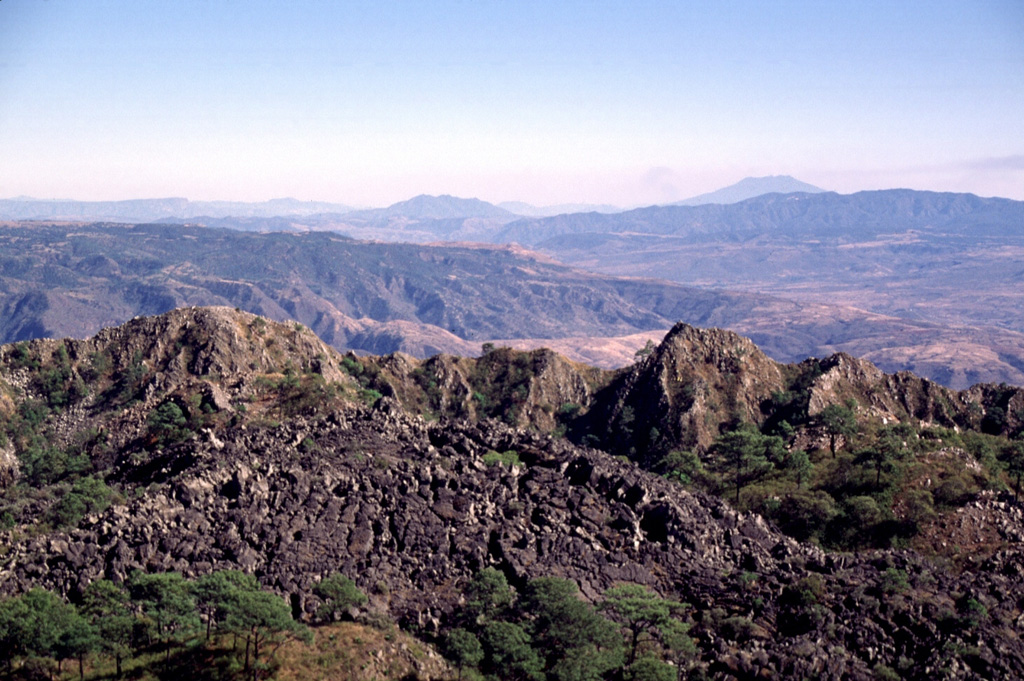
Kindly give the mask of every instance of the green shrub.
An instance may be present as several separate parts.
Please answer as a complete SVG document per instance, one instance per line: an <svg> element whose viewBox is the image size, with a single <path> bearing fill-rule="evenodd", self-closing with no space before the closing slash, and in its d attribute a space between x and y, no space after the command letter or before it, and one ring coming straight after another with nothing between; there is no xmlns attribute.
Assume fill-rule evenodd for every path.
<svg viewBox="0 0 1024 681"><path fill-rule="evenodd" d="M903 504L906 510L906 518L908 522L913 523L916 531L923 525L935 519L936 515L934 500L931 491L921 488L914 488L906 491L903 495Z"/></svg>
<svg viewBox="0 0 1024 681"><path fill-rule="evenodd" d="M831 496L822 491L797 491L781 497L774 508L766 509L765 515L773 520L787 534L801 541L820 541L824 538L829 524L839 513Z"/></svg>
<svg viewBox="0 0 1024 681"><path fill-rule="evenodd" d="M579 413L582 408L581 405L570 402L565 402L559 409L559 414L561 417L570 418L574 417Z"/></svg>
<svg viewBox="0 0 1024 681"><path fill-rule="evenodd" d="M19 414L29 428L35 429L39 427L50 413L49 407L42 401L35 399L28 399L19 404Z"/></svg>
<svg viewBox="0 0 1024 681"><path fill-rule="evenodd" d="M72 486L71 490L61 498L54 510L55 522L59 527L74 527L88 514L101 512L109 506L114 496L114 492L101 480L92 476L79 479Z"/></svg>
<svg viewBox="0 0 1024 681"><path fill-rule="evenodd" d="M318 617L325 621L331 621L338 617L344 617L350 608L363 606L368 601L367 597L356 585L353 580L340 573L333 573L314 586L313 593L323 601L317 613Z"/></svg>
<svg viewBox="0 0 1024 681"><path fill-rule="evenodd" d="M150 435L158 442L165 445L181 441L189 436L188 421L180 406L170 400L160 405L147 416L147 423Z"/></svg>
<svg viewBox="0 0 1024 681"><path fill-rule="evenodd" d="M53 483L69 475L82 474L91 467L90 458L82 454L65 451L53 446L48 440L37 434L32 434L18 450L18 457L22 467L22 473L30 484L40 486Z"/></svg>
<svg viewBox="0 0 1024 681"><path fill-rule="evenodd" d="M368 405L372 405L382 398L382 393L372 388L363 388L365 389L360 389L358 394L361 401Z"/></svg>
<svg viewBox="0 0 1024 681"><path fill-rule="evenodd" d="M484 660L484 652L479 640L472 632L462 628L457 628L450 631L445 641L444 649L447 657L454 662L459 669L476 667Z"/></svg>
<svg viewBox="0 0 1024 681"><path fill-rule="evenodd" d="M657 469L667 478L684 485L688 485L702 482L706 480L707 474L697 454L688 450L672 450L657 464Z"/></svg>
<svg viewBox="0 0 1024 681"><path fill-rule="evenodd" d="M883 592L888 593L897 593L907 591L910 587L907 574L905 571L894 568L887 568L883 576L882 587Z"/></svg>
<svg viewBox="0 0 1024 681"><path fill-rule="evenodd" d="M278 392L278 409L282 415L287 416L315 413L324 408L337 397L339 390L339 385L335 383L328 383L320 374L309 374L302 376L295 374L289 374L276 381L269 379L265 383L269 388Z"/></svg>
<svg viewBox="0 0 1024 681"><path fill-rule="evenodd" d="M965 628L976 628L980 623L988 618L988 610L980 601L968 595L965 595L957 600L956 605L960 624Z"/></svg>
<svg viewBox="0 0 1024 681"><path fill-rule="evenodd" d="M795 585L786 586L783 590L780 601L784 605L801 607L816 604L821 600L825 593L823 580L819 575L812 573L800 579Z"/></svg>
<svg viewBox="0 0 1024 681"><path fill-rule="evenodd" d="M935 503L941 507L952 508L963 506L977 490L974 486L972 481L968 479L963 475L953 475L940 482L932 493Z"/></svg>
<svg viewBox="0 0 1024 681"><path fill-rule="evenodd" d="M109 356L104 352L93 352L90 356L90 360L88 364L81 368L82 375L87 381L92 382L108 375L111 369L111 361Z"/></svg>
<svg viewBox="0 0 1024 681"><path fill-rule="evenodd" d="M484 454L482 458L484 464L490 466L501 465L507 467L518 466L523 465L516 450L508 450L504 452L499 452L492 450Z"/></svg>
<svg viewBox="0 0 1024 681"><path fill-rule="evenodd" d="M720 623L719 632L724 638L742 643L748 641L756 636L760 627L746 617L740 616L733 616L726 619Z"/></svg>
<svg viewBox="0 0 1024 681"><path fill-rule="evenodd" d="M341 368L351 376L357 378L362 375L364 368L362 363L355 357L350 355L342 356L341 363Z"/></svg>
<svg viewBox="0 0 1024 681"><path fill-rule="evenodd" d="M679 672L676 667L651 655L643 655L633 662L628 668L624 670L623 677L626 681L676 681Z"/></svg>
<svg viewBox="0 0 1024 681"><path fill-rule="evenodd" d="M847 547L855 547L869 543L875 535L876 528L887 518L887 510L881 507L874 497L858 495L846 499L839 514L831 522L829 528L830 539L835 545Z"/></svg>
<svg viewBox="0 0 1024 681"><path fill-rule="evenodd" d="M872 671L875 678L879 681L900 681L901 677L896 671L880 662L874 666Z"/></svg>
<svg viewBox="0 0 1024 681"><path fill-rule="evenodd" d="M120 402L129 402L133 401L142 388L149 373L149 368L144 364L142 351L136 351L129 366L125 369L119 382L114 392L114 400Z"/></svg>
<svg viewBox="0 0 1024 681"><path fill-rule="evenodd" d="M33 371L39 369L40 365L38 357L30 351L28 341L24 341L14 344L10 357L13 368L25 368Z"/></svg>

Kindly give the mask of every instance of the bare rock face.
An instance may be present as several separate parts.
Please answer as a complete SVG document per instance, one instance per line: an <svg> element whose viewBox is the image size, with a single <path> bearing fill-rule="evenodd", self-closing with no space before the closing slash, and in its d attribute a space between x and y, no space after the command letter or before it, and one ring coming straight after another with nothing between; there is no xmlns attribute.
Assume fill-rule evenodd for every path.
<svg viewBox="0 0 1024 681"><path fill-rule="evenodd" d="M681 324L671 331L653 356L652 363L658 367L659 381L670 402L683 406L691 394L693 401L686 415L687 421L695 426L694 442L705 447L718 434L716 425L736 418L758 424L764 419L761 404L774 392L784 387L784 380L778 364L766 356L750 340L729 332L715 329L705 330Z"/></svg>
<svg viewBox="0 0 1024 681"><path fill-rule="evenodd" d="M874 417L892 423L911 418L944 426L953 426L963 406L957 392L906 372L890 375L886 374L869 362L839 353L819 362L822 373L811 383L808 410L810 417L818 414L830 405L853 401L870 412Z"/></svg>
<svg viewBox="0 0 1024 681"><path fill-rule="evenodd" d="M869 362L855 358L845 353L838 353L820 363L822 372L812 383L808 404L808 415L815 416L831 405L842 404L850 399L856 399L866 393L870 393L884 382L886 374Z"/></svg>
<svg viewBox="0 0 1024 681"><path fill-rule="evenodd" d="M19 475L20 465L14 451L13 447L8 446L4 447L0 447L0 489L6 488L12 484L17 480Z"/></svg>
<svg viewBox="0 0 1024 681"><path fill-rule="evenodd" d="M808 414L813 417L830 405L854 401L871 417L889 423L911 420L946 427L961 426L979 428L984 421L991 423L990 433L1012 434L1024 426L1024 390L1008 386L979 385L965 391L955 391L908 372L886 374L867 361L839 353L817 363L822 373L811 382Z"/></svg>
<svg viewBox="0 0 1024 681"><path fill-rule="evenodd" d="M1004 384L995 385L989 384L981 384L959 393L959 401L973 420L973 424L980 427L985 431L995 434L1019 433L1024 429L1024 389Z"/></svg>
<svg viewBox="0 0 1024 681"><path fill-rule="evenodd" d="M426 401L425 407L434 413L451 417L476 419L490 417L501 419L512 425L551 433L559 424L557 417L560 410L581 408L592 403L594 386L605 382L609 373L572 362L546 348L525 352L504 347L492 349L477 359L438 355L422 362L403 355L403 362L396 362L389 356L376 361L404 403L411 406L422 396Z"/></svg>
<svg viewBox="0 0 1024 681"><path fill-rule="evenodd" d="M424 390L430 407L438 413L458 417L474 417L478 408L484 406L472 399L474 390L470 380L474 365L472 361L450 355L438 355L421 363L417 362L413 369L403 366L397 371L390 367L389 375L397 381L404 383L412 376L415 380L414 391Z"/></svg>
<svg viewBox="0 0 1024 681"><path fill-rule="evenodd" d="M534 378L530 381L528 391L520 417L516 425L523 427L530 425L547 433L557 426L554 416L555 411L591 403L593 397L591 388L592 380L588 380L588 374L592 376L595 372L591 368L576 364L549 350L542 349L530 352Z"/></svg>
<svg viewBox="0 0 1024 681"><path fill-rule="evenodd" d="M882 423L917 422L948 427L980 427L994 434L1012 434L1024 427L1024 388L979 385L967 391L955 391L907 372L887 375L871 363L840 352L825 359L809 359L798 365L779 364L765 355L750 340L720 329L699 329L679 323L647 358L617 373L602 390L595 391L582 430L591 433L603 433L602 444L647 466L656 463L657 455L673 448L707 449L725 428L740 421L761 425L774 414L778 395L802 393L807 417L813 418L831 404L856 403L861 417Z"/></svg>
<svg viewBox="0 0 1024 681"><path fill-rule="evenodd" d="M19 464L13 443L6 442L6 436L0 443L0 489L7 487L17 479L19 472ZM16 409L13 399L7 393L11 388L4 381L0 380L0 418L8 418Z"/></svg>
<svg viewBox="0 0 1024 681"><path fill-rule="evenodd" d="M170 383L184 376L240 378L255 373L278 373L290 365L297 371L310 369L314 363L318 372L328 380L340 380L343 373L338 367L338 355L301 324L283 325L226 307L198 308L181 308L157 317L138 318L120 327L103 330L87 342L69 342L76 355L102 349L110 354L115 372L126 372L134 361L145 361L148 367L166 376L165 382Z"/></svg>
<svg viewBox="0 0 1024 681"><path fill-rule="evenodd" d="M595 398L595 406L588 427L599 428L605 423L613 448L628 452L642 462L647 462L647 451L664 451L667 445L688 448L708 447L718 435L721 424L738 419L760 424L765 417L760 405L775 392L786 387L780 366L761 352L750 340L729 332L715 329L704 330L679 323L648 357L620 375L609 387Z"/></svg>
<svg viewBox="0 0 1024 681"><path fill-rule="evenodd" d="M550 432L557 426L556 413L563 409L590 404L592 400L592 386L604 372L571 362L549 350L543 349L522 353L501 347L478 359L475 365L479 384L497 386L483 413L500 418L515 426L534 428L543 432Z"/></svg>

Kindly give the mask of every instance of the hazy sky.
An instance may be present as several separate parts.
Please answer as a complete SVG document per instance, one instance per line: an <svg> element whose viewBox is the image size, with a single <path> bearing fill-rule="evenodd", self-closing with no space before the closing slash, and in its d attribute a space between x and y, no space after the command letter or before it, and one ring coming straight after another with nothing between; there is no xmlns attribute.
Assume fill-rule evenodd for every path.
<svg viewBox="0 0 1024 681"><path fill-rule="evenodd" d="M583 201L635 205L683 199L754 175L787 174L841 193L894 186L1024 198L1024 4L1021 0L673 1L656 2L380 1L365 2L214 0L0 0L0 199L21 195L89 200L176 196L198 199L262 200L282 196L380 206L423 193L547 203Z"/></svg>

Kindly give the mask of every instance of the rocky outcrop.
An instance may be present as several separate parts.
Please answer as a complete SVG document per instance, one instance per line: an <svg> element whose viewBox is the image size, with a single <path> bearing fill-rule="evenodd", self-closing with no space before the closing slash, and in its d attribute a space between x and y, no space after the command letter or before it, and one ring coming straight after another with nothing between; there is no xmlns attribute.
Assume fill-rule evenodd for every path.
<svg viewBox="0 0 1024 681"><path fill-rule="evenodd" d="M857 403L869 418L889 423L906 421L912 419L928 424L951 427L964 422L967 405L961 393L906 372L888 375L867 361L852 357L844 353L839 353L819 362L821 373L810 385L809 392L808 415L815 416L831 404Z"/></svg>
<svg viewBox="0 0 1024 681"><path fill-rule="evenodd" d="M0 448L0 489L6 488L15 482L19 475L20 466L13 447L8 445Z"/></svg>
<svg viewBox="0 0 1024 681"><path fill-rule="evenodd" d="M468 419L495 418L516 426L547 432L555 430L562 422L560 416L578 411L591 404L595 387L607 382L612 373L572 362L549 350L517 351L507 347L491 348L480 358L471 359L441 354L421 362L404 355L388 356L375 361L404 405L414 411L422 408L436 415Z"/></svg>
<svg viewBox="0 0 1024 681"><path fill-rule="evenodd" d="M840 352L824 359L809 359L797 365L780 364L767 357L748 339L720 329L699 329L679 323L647 358L609 378L607 386L596 391L588 404L590 413L575 425L577 437L593 436L605 447L650 467L669 449L707 449L724 429L743 421L761 426L768 420L780 420L779 409L798 409L791 417L810 422L829 405L855 404L861 422L906 423L982 429L993 434L1013 435L1024 429L1024 389L1007 386L978 385L967 391L955 391L907 372L886 374L869 362Z"/></svg>
<svg viewBox="0 0 1024 681"><path fill-rule="evenodd" d="M149 368L161 374L163 383L172 384L186 375L232 379L236 380L257 373L279 373L290 367L296 371L315 371L328 380L341 380L343 373L338 367L338 355L308 329L299 324L279 324L227 307L197 308L181 308L157 317L137 318L122 326L103 330L87 342L66 341L73 358L95 351L103 351L110 355L115 373L126 372L134 361L144 361Z"/></svg>
<svg viewBox="0 0 1024 681"><path fill-rule="evenodd" d="M582 429L591 432L604 432L606 445L646 464L655 463L654 458L671 448L706 448L718 435L722 424L739 420L760 424L766 418L761 406L775 391L783 390L786 385L781 366L762 353L750 340L729 332L716 329L704 330L678 323L648 357L624 372L594 399L595 404Z"/></svg>

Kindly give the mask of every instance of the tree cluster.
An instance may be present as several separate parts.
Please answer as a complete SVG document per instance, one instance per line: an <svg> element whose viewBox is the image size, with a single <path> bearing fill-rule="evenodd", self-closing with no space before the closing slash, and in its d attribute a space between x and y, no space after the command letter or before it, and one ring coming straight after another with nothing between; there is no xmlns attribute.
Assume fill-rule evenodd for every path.
<svg viewBox="0 0 1024 681"><path fill-rule="evenodd" d="M804 430L818 433L825 446L798 446L787 421L767 421L761 429L751 423L739 423L724 431L705 452L670 451L655 469L670 479L728 499L741 510L757 512L774 521L783 531L801 541L813 541L830 548L846 550L869 546L886 547L903 545L946 510L961 507L981 491L1012 488L1017 496L1024 473L1024 440L903 423L880 425L858 418L857 405L852 400L842 405L831 405L803 424ZM957 457L973 457L980 465L968 470ZM920 485L926 478L934 484Z"/></svg>
<svg viewBox="0 0 1024 681"><path fill-rule="evenodd" d="M689 625L684 619L685 605L662 598L645 587L628 583L608 590L597 606L582 601L575 582L555 577L542 577L529 581L518 594L499 571L489 567L478 573L463 591L464 604L454 618L445 640L445 652L462 676L466 674L517 681L595 681L599 679L630 679L649 681L675 681L695 648L687 633Z"/></svg>
<svg viewBox="0 0 1024 681"><path fill-rule="evenodd" d="M114 658L117 678L122 677L122 661L140 650L162 649L167 662L173 652L203 636L230 635L244 646L244 673L255 681L268 670L267 647L291 637L307 638L307 629L293 619L289 606L280 597L261 588L255 577L236 571L218 571L190 581L177 573L144 573L136 571L121 585L105 579L91 583L78 603L70 603L48 591L36 589L0 601L0 657L9 675L16 664L60 671L64 660L77 660L80 678L84 678L85 659L93 654Z"/></svg>

